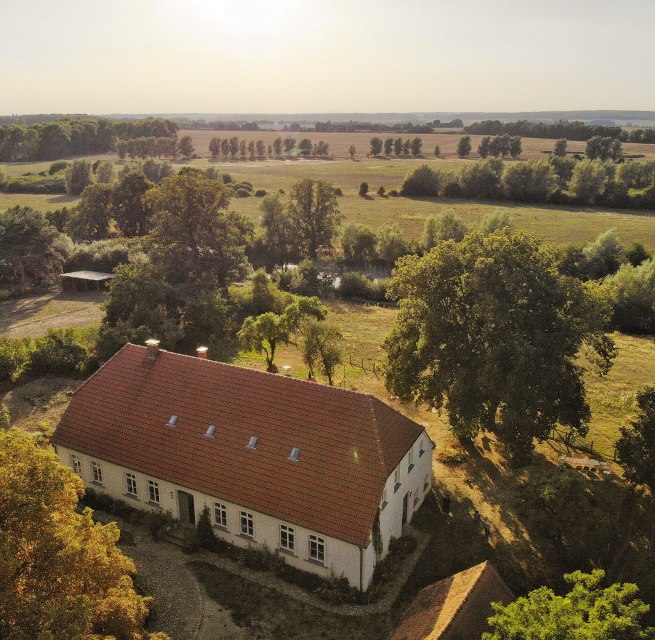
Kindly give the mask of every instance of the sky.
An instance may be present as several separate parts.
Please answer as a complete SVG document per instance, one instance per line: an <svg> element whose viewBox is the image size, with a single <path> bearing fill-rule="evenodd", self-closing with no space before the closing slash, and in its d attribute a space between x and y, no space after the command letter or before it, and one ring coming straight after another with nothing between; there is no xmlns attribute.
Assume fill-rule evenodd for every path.
<svg viewBox="0 0 655 640"><path fill-rule="evenodd" d="M652 0L363 0L359 0L17 0L0 0L0 114L51 113L252 113L574 110L578 109L655 109L655 85L653 81L655 4Z"/></svg>

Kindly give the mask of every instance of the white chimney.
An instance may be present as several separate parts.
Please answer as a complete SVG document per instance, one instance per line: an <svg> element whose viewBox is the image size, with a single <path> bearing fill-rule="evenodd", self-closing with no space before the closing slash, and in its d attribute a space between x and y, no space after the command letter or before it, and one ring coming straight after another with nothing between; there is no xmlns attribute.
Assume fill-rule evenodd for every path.
<svg viewBox="0 0 655 640"><path fill-rule="evenodd" d="M285 376L291 376L291 366L287 365L284 365L282 368Z"/></svg>
<svg viewBox="0 0 655 640"><path fill-rule="evenodd" d="M198 358L207 360L208 347L204 346L201 346L196 349L197 355Z"/></svg>
<svg viewBox="0 0 655 640"><path fill-rule="evenodd" d="M147 350L147 361L154 361L158 354L160 341L156 339L148 339L145 343Z"/></svg>

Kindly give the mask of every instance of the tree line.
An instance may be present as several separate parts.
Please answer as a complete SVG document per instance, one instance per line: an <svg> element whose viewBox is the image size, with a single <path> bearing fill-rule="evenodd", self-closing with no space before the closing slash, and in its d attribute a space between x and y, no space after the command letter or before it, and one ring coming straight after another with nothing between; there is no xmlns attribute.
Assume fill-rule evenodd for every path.
<svg viewBox="0 0 655 640"><path fill-rule="evenodd" d="M143 137L176 138L178 128L176 124L168 119L147 118L142 120L117 120L101 119L63 120L28 126L22 125L8 125L0 126L0 161L9 162L51 160L77 155L84 155L109 152L114 146L116 140Z"/></svg>
<svg viewBox="0 0 655 640"><path fill-rule="evenodd" d="M329 144L321 140L314 144L310 138L303 138L298 141L293 136L278 137L270 144L266 145L262 139L248 141L234 136L229 138L223 138L215 137L210 140L209 149L212 159L246 159L255 160L255 159L287 157L298 155L305 157L312 156L325 157L329 155Z"/></svg>
<svg viewBox="0 0 655 640"><path fill-rule="evenodd" d="M395 138L389 137L384 140L376 136L370 140L370 155L374 157L379 157L384 153L385 156L406 157L412 156L417 157L421 155L423 143L420 137L404 140L400 137ZM351 157L354 155L351 151Z"/></svg>
<svg viewBox="0 0 655 640"><path fill-rule="evenodd" d="M533 122L525 120L521 120L514 122L502 122L498 120L480 121L464 127L464 131L470 134L493 135L500 135L505 134L536 138L549 138L553 139L564 138L575 140L585 141L591 137L599 135L615 138L619 138L627 134L618 126L609 126L590 124L586 124L580 121L560 121L556 123Z"/></svg>

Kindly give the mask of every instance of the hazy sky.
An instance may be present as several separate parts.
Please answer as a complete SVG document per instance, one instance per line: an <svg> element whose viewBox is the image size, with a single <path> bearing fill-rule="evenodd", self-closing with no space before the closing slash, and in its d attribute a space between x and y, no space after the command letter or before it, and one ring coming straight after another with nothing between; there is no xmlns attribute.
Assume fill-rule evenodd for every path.
<svg viewBox="0 0 655 640"><path fill-rule="evenodd" d="M655 109L654 63L655 7L654 0L357 0L0 0L0 114L50 112L124 113L149 112L275 112L506 111L560 109Z"/></svg>

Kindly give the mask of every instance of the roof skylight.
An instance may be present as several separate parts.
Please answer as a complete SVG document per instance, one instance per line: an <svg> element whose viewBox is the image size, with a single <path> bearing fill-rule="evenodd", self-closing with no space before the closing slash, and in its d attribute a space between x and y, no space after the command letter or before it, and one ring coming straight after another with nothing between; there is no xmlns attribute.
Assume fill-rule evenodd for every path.
<svg viewBox="0 0 655 640"><path fill-rule="evenodd" d="M297 447L293 447L291 451L289 456L289 460L293 462L297 462L299 457L300 449Z"/></svg>
<svg viewBox="0 0 655 640"><path fill-rule="evenodd" d="M166 422L166 426L170 428L174 428L175 427L178 420L178 416L176 415L171 415L167 423Z"/></svg>
<svg viewBox="0 0 655 640"><path fill-rule="evenodd" d="M247 445L247 448L250 449L254 450L256 447L258 439L258 436L251 436Z"/></svg>
<svg viewBox="0 0 655 640"><path fill-rule="evenodd" d="M204 435L209 438L213 437L217 426L209 424L211 425L208 425L207 429Z"/></svg>

